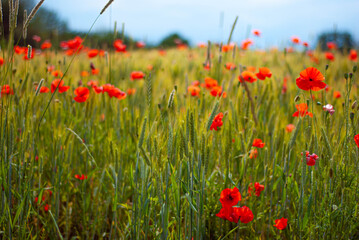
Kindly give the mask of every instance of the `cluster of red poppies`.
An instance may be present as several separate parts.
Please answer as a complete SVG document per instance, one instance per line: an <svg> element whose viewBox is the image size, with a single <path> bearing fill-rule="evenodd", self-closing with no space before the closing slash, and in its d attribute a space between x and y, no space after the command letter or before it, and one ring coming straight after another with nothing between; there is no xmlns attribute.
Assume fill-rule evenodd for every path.
<svg viewBox="0 0 359 240"><path fill-rule="evenodd" d="M50 190L48 190L44 192L42 196L41 201L39 201L39 197L35 197L35 201L34 199L35 204L42 205L45 207L43 208L45 212L49 212L48 211L50 208L49 202L51 201L52 191Z"/></svg>

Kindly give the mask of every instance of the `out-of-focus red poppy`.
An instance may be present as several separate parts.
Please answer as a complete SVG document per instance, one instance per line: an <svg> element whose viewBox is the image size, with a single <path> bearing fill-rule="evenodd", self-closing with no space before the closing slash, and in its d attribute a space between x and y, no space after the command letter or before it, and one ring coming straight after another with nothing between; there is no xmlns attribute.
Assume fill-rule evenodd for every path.
<svg viewBox="0 0 359 240"><path fill-rule="evenodd" d="M324 77L322 73L317 69L313 67L308 67L300 73L300 77L296 79L296 83L299 88L306 91L310 90L317 91L318 91L326 87L326 84L323 82L325 78Z"/></svg>
<svg viewBox="0 0 359 240"><path fill-rule="evenodd" d="M50 91L48 87L44 86L43 85L40 89L40 93L46 93Z"/></svg>
<svg viewBox="0 0 359 240"><path fill-rule="evenodd" d="M94 75L98 75L99 73L99 69L95 68L93 69L91 69L91 74Z"/></svg>
<svg viewBox="0 0 359 240"><path fill-rule="evenodd" d="M4 60L1 56L0 58L0 65L1 67L4 63Z"/></svg>
<svg viewBox="0 0 359 240"><path fill-rule="evenodd" d="M222 45L222 50L221 48L222 52L227 52L233 49L234 47L234 45L232 44L228 45Z"/></svg>
<svg viewBox="0 0 359 240"><path fill-rule="evenodd" d="M357 51L353 49L351 49L349 55L349 59L353 61L357 61L358 58Z"/></svg>
<svg viewBox="0 0 359 240"><path fill-rule="evenodd" d="M37 35L33 35L32 39L37 42L40 42L41 41L41 37Z"/></svg>
<svg viewBox="0 0 359 240"><path fill-rule="evenodd" d="M95 49L92 49L87 52L89 53L87 53L89 58L93 58L97 56L99 54L99 50Z"/></svg>
<svg viewBox="0 0 359 240"><path fill-rule="evenodd" d="M81 37L77 36L75 38L67 41L67 47L70 49L75 51L80 50L83 48L82 41L83 43L83 39Z"/></svg>
<svg viewBox="0 0 359 240"><path fill-rule="evenodd" d="M63 75L62 71L58 70L54 70L56 71L52 71L51 74L52 76L57 77L62 77Z"/></svg>
<svg viewBox="0 0 359 240"><path fill-rule="evenodd" d="M210 70L211 69L211 65L208 63L204 63L203 66L205 70Z"/></svg>
<svg viewBox="0 0 359 240"><path fill-rule="evenodd" d="M89 72L87 71L83 71L80 73L81 77L88 77L89 76Z"/></svg>
<svg viewBox="0 0 359 240"><path fill-rule="evenodd" d="M354 140L358 148L359 148L359 134L358 134L354 136Z"/></svg>
<svg viewBox="0 0 359 240"><path fill-rule="evenodd" d="M47 212L49 211L50 207L50 205L46 204L44 207L44 211Z"/></svg>
<svg viewBox="0 0 359 240"><path fill-rule="evenodd" d="M44 41L41 45L41 49L43 50L51 48L52 46L51 42L48 40Z"/></svg>
<svg viewBox="0 0 359 240"><path fill-rule="evenodd" d="M247 39L241 42L241 49L243 50L247 50L253 43L254 42L250 39Z"/></svg>
<svg viewBox="0 0 359 240"><path fill-rule="evenodd" d="M285 129L286 129L286 132L290 133L291 132L295 129L295 125L293 124L288 124Z"/></svg>
<svg viewBox="0 0 359 240"><path fill-rule="evenodd" d="M218 86L218 82L214 79L209 77L206 77L205 80L205 82L202 86L209 90L216 86Z"/></svg>
<svg viewBox="0 0 359 240"><path fill-rule="evenodd" d="M137 41L139 42L136 42L136 47L139 48L143 48L147 45L143 42L141 41Z"/></svg>
<svg viewBox="0 0 359 240"><path fill-rule="evenodd" d="M147 69L151 71L152 69L153 71L153 65L147 65Z"/></svg>
<svg viewBox="0 0 359 240"><path fill-rule="evenodd" d="M253 72L247 71L243 71L239 77L239 81L242 82L242 79L247 82L253 83L254 82L257 80L256 76Z"/></svg>
<svg viewBox="0 0 359 240"><path fill-rule="evenodd" d="M75 101L81 103L81 102L85 102L88 98L90 93L89 89L85 87L79 87L77 88L76 88L74 92L76 96L74 98Z"/></svg>
<svg viewBox="0 0 359 240"><path fill-rule="evenodd" d="M91 81L87 82L87 85L91 87L96 86L98 86L98 81L90 80Z"/></svg>
<svg viewBox="0 0 359 240"><path fill-rule="evenodd" d="M160 56L165 56L166 55L166 51L162 49L161 49L157 52L159 52Z"/></svg>
<svg viewBox="0 0 359 240"><path fill-rule="evenodd" d="M188 48L188 46L186 44L182 43L181 44L177 44L176 46L178 50L184 50Z"/></svg>
<svg viewBox="0 0 359 240"><path fill-rule="evenodd" d="M227 188L221 191L220 199L219 199L223 207L231 207L235 205L240 201L241 201L241 195L238 188L236 187L232 188L234 189Z"/></svg>
<svg viewBox="0 0 359 240"><path fill-rule="evenodd" d="M302 43L304 47L308 48L309 46L308 42L304 42Z"/></svg>
<svg viewBox="0 0 359 240"><path fill-rule="evenodd" d="M287 226L287 223L288 219L287 219L283 217L284 218L278 219L275 220L275 225L273 226L280 230L284 230Z"/></svg>
<svg viewBox="0 0 359 240"><path fill-rule="evenodd" d="M26 47L14 46L14 49L15 53L19 55L25 53L25 52L27 48Z"/></svg>
<svg viewBox="0 0 359 240"><path fill-rule="evenodd" d="M265 145L264 141L263 143L261 139L254 139L252 146L255 147L259 148L263 148Z"/></svg>
<svg viewBox="0 0 359 240"><path fill-rule="evenodd" d="M146 76L145 75L143 72L139 71L135 71L133 72L132 72L130 77L132 81L133 80L137 80L142 79Z"/></svg>
<svg viewBox="0 0 359 240"><path fill-rule="evenodd" d="M313 114L307 111L308 109L308 107L306 103L301 103L297 105L296 106L296 107L298 111L297 111L291 116L296 117L303 117L307 115L311 117L313 117Z"/></svg>
<svg viewBox="0 0 359 240"><path fill-rule="evenodd" d="M127 95L130 96L135 94L136 90L135 88L130 88L128 89L127 90Z"/></svg>
<svg viewBox="0 0 359 240"><path fill-rule="evenodd" d="M192 95L190 96L194 96L199 97L200 92L200 88L199 87L194 85L190 85L189 87L188 85L188 92Z"/></svg>
<svg viewBox="0 0 359 240"><path fill-rule="evenodd" d="M254 159L257 158L258 154L258 150L256 148L251 150L249 155L250 159Z"/></svg>
<svg viewBox="0 0 359 240"><path fill-rule="evenodd" d="M292 37L291 38L292 42L295 44L299 44L300 43L300 39L298 37L294 36Z"/></svg>
<svg viewBox="0 0 359 240"><path fill-rule="evenodd" d="M223 124L222 120L223 118L223 113L220 113L216 115L210 127L210 130L213 130L218 131L218 127L219 129Z"/></svg>
<svg viewBox="0 0 359 240"><path fill-rule="evenodd" d="M333 94L334 98L340 98L341 97L341 93L338 91L334 91Z"/></svg>
<svg viewBox="0 0 359 240"><path fill-rule="evenodd" d="M306 164L309 166L314 166L316 162L319 158L315 153L311 154L310 155L309 151L307 151L305 152L306 156ZM300 154L303 155L303 153Z"/></svg>
<svg viewBox="0 0 359 240"><path fill-rule="evenodd" d="M337 46L335 42L327 42L327 45L328 49L329 49L334 50L332 49L337 49Z"/></svg>
<svg viewBox="0 0 359 240"><path fill-rule="evenodd" d="M79 180L84 180L88 178L87 175L82 174L82 175L77 174L76 173L75 178Z"/></svg>
<svg viewBox="0 0 359 240"><path fill-rule="evenodd" d="M248 223L253 220L254 217L252 212L248 207L244 206L242 207L231 207L227 208L223 207L222 208L218 214L216 214L216 216L229 221L231 222L238 223L239 219L242 223Z"/></svg>
<svg viewBox="0 0 359 240"><path fill-rule="evenodd" d="M225 68L228 70L235 70L236 69L236 65L233 63L229 62L225 64Z"/></svg>
<svg viewBox="0 0 359 240"><path fill-rule="evenodd" d="M205 48L208 46L204 43L198 43L197 46L199 48Z"/></svg>
<svg viewBox="0 0 359 240"><path fill-rule="evenodd" d="M115 40L113 44L114 48L115 48L116 52L126 52L126 46L127 45L123 44L122 40L118 39L119 40Z"/></svg>
<svg viewBox="0 0 359 240"><path fill-rule="evenodd" d="M8 85L3 85L1 89L1 95L14 95L14 92L12 88Z"/></svg>
<svg viewBox="0 0 359 240"><path fill-rule="evenodd" d="M68 91L67 90L71 87L67 86L63 86L64 82L63 80L59 79L55 79L51 84L51 93L53 93L56 89L57 87L60 94L61 93Z"/></svg>
<svg viewBox="0 0 359 240"><path fill-rule="evenodd" d="M256 72L256 67L252 66L247 66L246 68L246 72L247 71L254 73Z"/></svg>
<svg viewBox="0 0 359 240"><path fill-rule="evenodd" d="M220 86L215 86L211 89L210 93L212 96L216 97L218 96L219 98L222 94L222 87ZM223 98L226 98L226 94L227 96L226 92L223 92Z"/></svg>
<svg viewBox="0 0 359 240"><path fill-rule="evenodd" d="M259 30L255 29L256 30L252 30L254 31L252 32L255 36L260 37L261 33Z"/></svg>
<svg viewBox="0 0 359 240"><path fill-rule="evenodd" d="M29 48L25 48L25 50L23 58L25 60L29 60L34 58L34 53L33 49L28 47ZM28 51L31 51L29 55Z"/></svg>
<svg viewBox="0 0 359 240"><path fill-rule="evenodd" d="M335 59L335 58L334 54L330 52L326 52L325 55L326 59L330 61L334 61Z"/></svg>
<svg viewBox="0 0 359 240"><path fill-rule="evenodd" d="M103 87L96 86L92 86L93 90L98 94L103 92Z"/></svg>
<svg viewBox="0 0 359 240"><path fill-rule="evenodd" d="M261 80L265 80L266 77L271 78L272 74L269 68L265 67L261 67L260 69L259 67L259 71L260 72L256 73L257 78Z"/></svg>

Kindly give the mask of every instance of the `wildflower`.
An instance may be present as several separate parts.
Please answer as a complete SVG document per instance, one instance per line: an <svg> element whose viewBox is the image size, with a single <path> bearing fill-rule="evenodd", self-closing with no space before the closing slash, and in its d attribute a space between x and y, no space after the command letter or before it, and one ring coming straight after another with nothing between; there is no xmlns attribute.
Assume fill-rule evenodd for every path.
<svg viewBox="0 0 359 240"><path fill-rule="evenodd" d="M50 207L50 205L46 204L44 207L44 211L47 212L49 211Z"/></svg>
<svg viewBox="0 0 359 240"><path fill-rule="evenodd" d="M41 45L41 49L43 50L51 48L52 46L51 42L48 40L44 41Z"/></svg>
<svg viewBox="0 0 359 240"><path fill-rule="evenodd" d="M92 49L87 52L89 53L87 53L89 58L93 58L97 56L99 54L99 50L95 49Z"/></svg>
<svg viewBox="0 0 359 240"><path fill-rule="evenodd" d="M63 75L63 73L59 70L54 70L56 71L52 71L51 74L52 76L57 77L62 77Z"/></svg>
<svg viewBox="0 0 359 240"><path fill-rule="evenodd" d="M359 148L359 134L358 134L354 136L354 140L358 148Z"/></svg>
<svg viewBox="0 0 359 240"><path fill-rule="evenodd" d="M104 91L103 87L93 86L92 85L93 90L98 94L104 92Z"/></svg>
<svg viewBox="0 0 359 240"><path fill-rule="evenodd" d="M3 85L1 89L1 95L14 95L14 92L12 88L8 85Z"/></svg>
<svg viewBox="0 0 359 240"><path fill-rule="evenodd" d="M0 58L0 65L1 67L4 63L4 60L1 56Z"/></svg>
<svg viewBox="0 0 359 240"><path fill-rule="evenodd" d="M241 207L235 207L225 208L223 207L218 214L215 215L223 219L236 223L238 223L239 219L242 223L248 223L253 220L253 214L251 210L248 207L245 206Z"/></svg>
<svg viewBox="0 0 359 240"><path fill-rule="evenodd" d="M234 47L234 45L223 45L222 48L222 52L227 52L233 49Z"/></svg>
<svg viewBox="0 0 359 240"><path fill-rule="evenodd" d="M139 42L136 42L136 47L139 48L143 48L147 45L143 42L141 41L137 41Z"/></svg>
<svg viewBox="0 0 359 240"><path fill-rule="evenodd" d="M341 93L338 91L334 91L333 94L334 98L340 98L341 97Z"/></svg>
<svg viewBox="0 0 359 240"><path fill-rule="evenodd" d="M126 52L126 46L127 45L123 44L122 40L115 40L113 44L114 48L115 48L116 52Z"/></svg>
<svg viewBox="0 0 359 240"><path fill-rule="evenodd" d="M254 185L255 190L255 194L258 198L260 195L260 194L264 189L264 185L262 185L257 182ZM252 186L253 186L252 182L248 187L248 193L250 197L251 195L251 191L253 190Z"/></svg>
<svg viewBox="0 0 359 240"><path fill-rule="evenodd" d="M204 63L203 66L205 70L210 70L211 69L211 65L208 63Z"/></svg>
<svg viewBox="0 0 359 240"><path fill-rule="evenodd" d="M328 112L332 115L333 115L335 111L332 105L331 104L327 104L323 106L323 110Z"/></svg>
<svg viewBox="0 0 359 240"><path fill-rule="evenodd" d="M296 107L298 111L297 111L291 116L296 117L303 117L307 115L311 117L313 117L313 114L307 111L308 109L308 107L306 103L303 103L296 105Z"/></svg>
<svg viewBox="0 0 359 240"><path fill-rule="evenodd" d="M77 174L76 173L75 178L79 180L83 180L87 179L87 175L82 174L82 175Z"/></svg>
<svg viewBox="0 0 359 240"><path fill-rule="evenodd" d="M127 95L130 95L128 96L133 95L134 95L136 91L136 89L134 88L131 88L127 89Z"/></svg>
<svg viewBox="0 0 359 240"><path fill-rule="evenodd" d="M77 88L76 88L74 92L76 96L74 99L76 102L82 103L80 102L85 102L88 98L90 93L89 89L85 87L79 87Z"/></svg>
<svg viewBox="0 0 359 240"><path fill-rule="evenodd" d="M222 94L222 87L220 86L215 86L211 89L210 93L212 96L216 97L218 96L219 98ZM226 92L223 92L223 98L226 98Z"/></svg>
<svg viewBox="0 0 359 240"><path fill-rule="evenodd" d="M294 36L292 37L291 38L292 42L295 44L299 44L300 43L300 39L298 37Z"/></svg>
<svg viewBox="0 0 359 240"><path fill-rule="evenodd" d="M288 219L284 218L280 218L282 219L276 219L275 222L274 228L275 227L280 230L284 230L287 226L287 223Z"/></svg>
<svg viewBox="0 0 359 240"><path fill-rule="evenodd" d="M349 59L352 61L357 61L358 58L357 51L353 49L351 49L349 55Z"/></svg>
<svg viewBox="0 0 359 240"><path fill-rule="evenodd" d="M327 42L327 45L328 49L336 49L337 47L336 43L334 42Z"/></svg>
<svg viewBox="0 0 359 240"><path fill-rule="evenodd" d="M57 87L60 94L61 93L68 91L67 90L71 87L67 86L63 86L64 82L63 80L59 79L55 79L51 84L51 93L53 93L56 89Z"/></svg>
<svg viewBox="0 0 359 240"><path fill-rule="evenodd" d="M261 139L254 139L252 146L255 147L259 148L263 148L265 145L264 141L263 143Z"/></svg>
<svg viewBox="0 0 359 240"><path fill-rule="evenodd" d="M211 89L219 84L218 83L216 80L209 77L206 77L205 80L205 82L203 86L208 89Z"/></svg>
<svg viewBox="0 0 359 240"><path fill-rule="evenodd" d="M220 113L216 115L210 127L210 130L213 130L218 131L218 127L219 129L223 124L222 120L223 118L223 113Z"/></svg>
<svg viewBox="0 0 359 240"><path fill-rule="evenodd" d="M238 188L236 187L232 188L234 189L227 188L222 191L219 199L222 205L222 207L226 208L227 207L231 207L235 205L240 201L241 201L241 195Z"/></svg>
<svg viewBox="0 0 359 240"><path fill-rule="evenodd" d="M32 39L37 42L40 42L41 41L41 37L37 35L33 35Z"/></svg>
<svg viewBox="0 0 359 240"><path fill-rule="evenodd" d="M225 68L228 70L235 70L236 69L236 65L233 63L229 62L225 64Z"/></svg>
<svg viewBox="0 0 359 240"><path fill-rule="evenodd" d="M264 67L260 68L259 67L259 71L260 72L256 73L257 78L261 80L265 80L266 77L270 78L272 75L271 71L268 69L270 68Z"/></svg>
<svg viewBox="0 0 359 240"><path fill-rule="evenodd" d="M252 46L253 42L251 39L247 39L241 42L241 49L243 50L247 50L250 46L251 44Z"/></svg>
<svg viewBox="0 0 359 240"><path fill-rule="evenodd" d="M323 82L325 78L319 70L313 67L308 67L300 73L300 77L296 79L296 83L299 88L306 91L310 90L317 91L318 91L326 87L326 84Z"/></svg>
<svg viewBox="0 0 359 240"><path fill-rule="evenodd" d="M82 41L83 43L83 39L81 37L77 36L75 38L67 41L65 45L64 43L63 46L67 45L66 46L66 47L74 51L79 51L83 48Z"/></svg>
<svg viewBox="0 0 359 240"><path fill-rule="evenodd" d="M239 208L235 208L233 209L238 209L237 212L238 210L238 214L240 217L240 221L243 223L248 223L252 221L254 217L253 214L253 212L246 206L244 206Z"/></svg>
<svg viewBox="0 0 359 240"><path fill-rule="evenodd" d="M81 77L88 77L89 76L89 72L87 71L83 71L80 73Z"/></svg>
<svg viewBox="0 0 359 240"><path fill-rule="evenodd" d="M250 156L249 154L250 159L257 158L258 154L258 151L255 147L255 149L252 149L250 152Z"/></svg>
<svg viewBox="0 0 359 240"><path fill-rule="evenodd" d="M306 42L304 42L302 43L304 47L308 48L309 46L310 45Z"/></svg>
<svg viewBox="0 0 359 240"><path fill-rule="evenodd" d="M40 93L46 93L50 91L48 87L44 86L43 85L40 89Z"/></svg>
<svg viewBox="0 0 359 240"><path fill-rule="evenodd" d="M261 33L259 30L253 30L253 34L258 37L260 37Z"/></svg>
<svg viewBox="0 0 359 240"><path fill-rule="evenodd" d="M144 76L145 76L143 72L139 71L134 71L133 73L132 71L130 78L131 76L131 80L136 80L144 78Z"/></svg>
<svg viewBox="0 0 359 240"><path fill-rule="evenodd" d="M239 77L239 81L242 82L242 80L252 83L256 81L257 79L256 80L256 76L253 72L247 71L243 71Z"/></svg>
<svg viewBox="0 0 359 240"><path fill-rule="evenodd" d="M335 58L334 54L330 52L326 52L325 55L326 59L330 61L334 61L335 59Z"/></svg>
<svg viewBox="0 0 359 240"><path fill-rule="evenodd" d="M293 124L288 124L285 129L287 129L285 130L289 133L291 132L295 129L295 125Z"/></svg>
<svg viewBox="0 0 359 240"><path fill-rule="evenodd" d="M316 162L319 158L315 153L311 154L307 151L305 152L306 156L306 164L309 166L314 166ZM303 153L300 154L303 155Z"/></svg>
<svg viewBox="0 0 359 240"><path fill-rule="evenodd" d="M96 86L98 86L98 81L90 80L91 81L87 82L87 85L91 87Z"/></svg>
<svg viewBox="0 0 359 240"><path fill-rule="evenodd" d="M187 88L188 92L192 95L190 96L195 96L199 97L200 92L200 88L199 87L194 85L192 85L188 86L188 90Z"/></svg>

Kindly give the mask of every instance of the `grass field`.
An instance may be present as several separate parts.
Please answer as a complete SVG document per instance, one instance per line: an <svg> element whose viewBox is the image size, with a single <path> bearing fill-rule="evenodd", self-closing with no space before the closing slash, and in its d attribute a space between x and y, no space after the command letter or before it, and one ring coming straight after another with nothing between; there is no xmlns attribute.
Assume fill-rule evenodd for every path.
<svg viewBox="0 0 359 240"><path fill-rule="evenodd" d="M0 235L4 239L359 239L359 160L358 89L357 60L333 49L334 61L328 54L316 50L310 53L298 45L293 45L294 51L271 50L260 51L218 46L188 48L184 46L164 51L142 49L122 52L121 42L117 42L114 49L98 53L85 48L73 55L68 52L45 49L41 52L26 48L3 50L0 70L1 84L1 100L0 147L1 158L0 177L2 187L0 209ZM322 73L324 78L316 79L300 77L308 67L313 67ZM316 71L314 77L321 78Z"/></svg>

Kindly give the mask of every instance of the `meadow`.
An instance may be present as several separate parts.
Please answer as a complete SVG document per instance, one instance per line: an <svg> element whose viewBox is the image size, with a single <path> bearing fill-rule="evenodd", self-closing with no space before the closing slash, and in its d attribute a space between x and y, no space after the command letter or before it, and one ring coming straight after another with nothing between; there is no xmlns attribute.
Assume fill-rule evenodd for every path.
<svg viewBox="0 0 359 240"><path fill-rule="evenodd" d="M196 47L189 47L180 43L173 49L147 49L142 45L132 48L126 47L115 33L114 46L109 49L89 49L80 37L60 43L63 50L54 50L50 41L39 40L38 46L2 48L0 61L1 97L0 147L1 168L0 236L4 239L359 239L359 169L358 80L356 51L341 52L330 42L328 52L309 48L295 37L285 50L255 50L250 40L232 44L230 36L227 44L202 44ZM260 36L254 32L252 39Z"/></svg>

